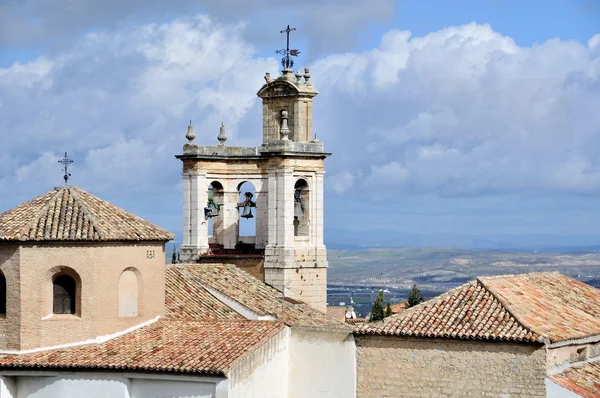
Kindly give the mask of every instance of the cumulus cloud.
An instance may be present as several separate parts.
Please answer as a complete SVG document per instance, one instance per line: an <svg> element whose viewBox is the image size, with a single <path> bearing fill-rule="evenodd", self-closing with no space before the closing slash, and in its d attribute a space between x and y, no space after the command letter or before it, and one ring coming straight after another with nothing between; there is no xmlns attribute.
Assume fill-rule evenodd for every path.
<svg viewBox="0 0 600 398"><path fill-rule="evenodd" d="M318 61L313 69L314 80L323 93L319 98L322 117L318 122L326 126L322 139L330 147L343 148L344 157L332 159L334 169L350 169L362 172L365 176L355 183L366 187L377 186L392 196L398 192L413 194L465 195L507 194L527 190L585 193L600 191L600 115L595 111L600 105L600 54L597 50L597 37L591 39L588 45L554 39L532 47L519 47L509 38L496 33L487 25L470 24L446 29L420 37L412 37L408 32L390 31L382 39L378 48L365 52L330 56ZM329 115L345 115L333 121L325 120Z"/></svg>
<svg viewBox="0 0 600 398"><path fill-rule="evenodd" d="M532 47L518 47L511 38L499 34L486 25L471 24L447 28L421 37L413 37L409 32L393 30L386 34L377 48L359 53L333 53L314 62L311 70L316 88L314 130L334 156L327 160L327 190L331 199L352 189L353 195L341 195L346 206L363 201L365 196L375 196L380 200L418 195L430 197L517 195L532 193L588 194L600 192L600 34L586 44L554 39ZM156 198L155 203L171 203L173 225L180 225L180 165L173 155L180 152L189 118L193 119L198 143L215 143L221 120L227 124L228 143L235 145L258 145L261 138L261 108L255 93L261 87L263 72L278 70L276 58L261 58L245 34L247 25L218 22L204 15L158 24L145 24L104 33L89 33L77 39L69 50L43 56L29 62L0 69L0 199L3 209L61 182L60 167L56 162L65 150L75 158L72 183L105 196L119 195L121 203L134 202L143 197ZM164 214L164 205L155 211Z"/></svg>

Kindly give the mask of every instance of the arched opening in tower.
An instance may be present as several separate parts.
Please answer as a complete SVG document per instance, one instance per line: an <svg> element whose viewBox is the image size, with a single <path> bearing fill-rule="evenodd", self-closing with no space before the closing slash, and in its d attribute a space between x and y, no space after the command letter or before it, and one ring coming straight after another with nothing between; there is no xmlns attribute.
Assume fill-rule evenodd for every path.
<svg viewBox="0 0 600 398"><path fill-rule="evenodd" d="M239 225L238 245L240 249L254 249L256 242L256 221L258 214L256 210L256 204L257 198L255 185L248 181L243 181L238 186L238 191L239 195L238 199Z"/></svg>
<svg viewBox="0 0 600 398"><path fill-rule="evenodd" d="M223 185L218 181L212 181L208 186L208 198L206 206L204 210L207 223L209 243L216 244L222 244L223 236L223 216L222 216L224 201L224 192Z"/></svg>
<svg viewBox="0 0 600 398"><path fill-rule="evenodd" d="M296 181L294 188L294 217L293 221L294 225L294 236L309 236L310 226L309 220L310 214L310 197L309 186L306 180L301 178Z"/></svg>

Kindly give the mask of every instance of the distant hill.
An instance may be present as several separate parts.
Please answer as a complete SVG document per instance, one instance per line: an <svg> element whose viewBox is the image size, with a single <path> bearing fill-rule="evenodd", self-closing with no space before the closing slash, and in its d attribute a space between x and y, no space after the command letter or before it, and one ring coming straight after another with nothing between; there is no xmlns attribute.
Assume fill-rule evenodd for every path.
<svg viewBox="0 0 600 398"><path fill-rule="evenodd" d="M363 231L355 231L333 228L327 228L325 232L325 244L332 249L353 249L358 250L366 248L385 247L398 248L436 247L451 247L464 249L483 250L497 249L501 250L518 251L572 252L581 252L600 251L600 236L585 235L575 236L565 236L546 234L518 234L512 235L504 234L473 236L458 234L449 234L439 233L421 234L379 229L374 229Z"/></svg>

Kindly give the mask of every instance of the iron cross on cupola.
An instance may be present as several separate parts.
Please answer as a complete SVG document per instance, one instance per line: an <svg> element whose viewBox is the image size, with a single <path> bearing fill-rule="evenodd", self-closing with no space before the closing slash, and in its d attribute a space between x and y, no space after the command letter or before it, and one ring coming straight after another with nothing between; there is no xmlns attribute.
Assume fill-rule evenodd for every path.
<svg viewBox="0 0 600 398"><path fill-rule="evenodd" d="M277 54L284 54L283 58L281 59L281 63L284 69L289 69L293 68L294 63L291 57L295 57L299 55L300 51L296 49L290 49L290 32L295 31L297 28L291 28L288 24L286 30L281 30L280 33L286 33L286 48L274 51Z"/></svg>
<svg viewBox="0 0 600 398"><path fill-rule="evenodd" d="M68 158L67 152L65 152L64 156L65 157L57 162L63 165L63 169L64 174L63 178L66 186L68 184L68 180L71 175L68 171L68 165L74 162L73 160Z"/></svg>

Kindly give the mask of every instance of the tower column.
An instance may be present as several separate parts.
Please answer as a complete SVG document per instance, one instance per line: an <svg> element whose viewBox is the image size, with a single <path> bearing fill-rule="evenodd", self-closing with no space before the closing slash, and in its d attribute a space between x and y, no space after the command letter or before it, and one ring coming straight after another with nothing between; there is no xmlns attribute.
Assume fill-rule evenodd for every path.
<svg viewBox="0 0 600 398"><path fill-rule="evenodd" d="M207 223L204 217L204 208L208 200L208 195L206 187L206 174L193 171L183 172L183 205L185 217L184 216L183 235L183 243L180 248L180 257L182 261L194 261L208 250L208 232Z"/></svg>
<svg viewBox="0 0 600 398"><path fill-rule="evenodd" d="M225 249L234 249L238 242L239 234L239 211L237 207L237 204L239 200L239 191L229 191L224 192L224 204L222 214L222 223L223 233L221 234L222 238L222 243Z"/></svg>

